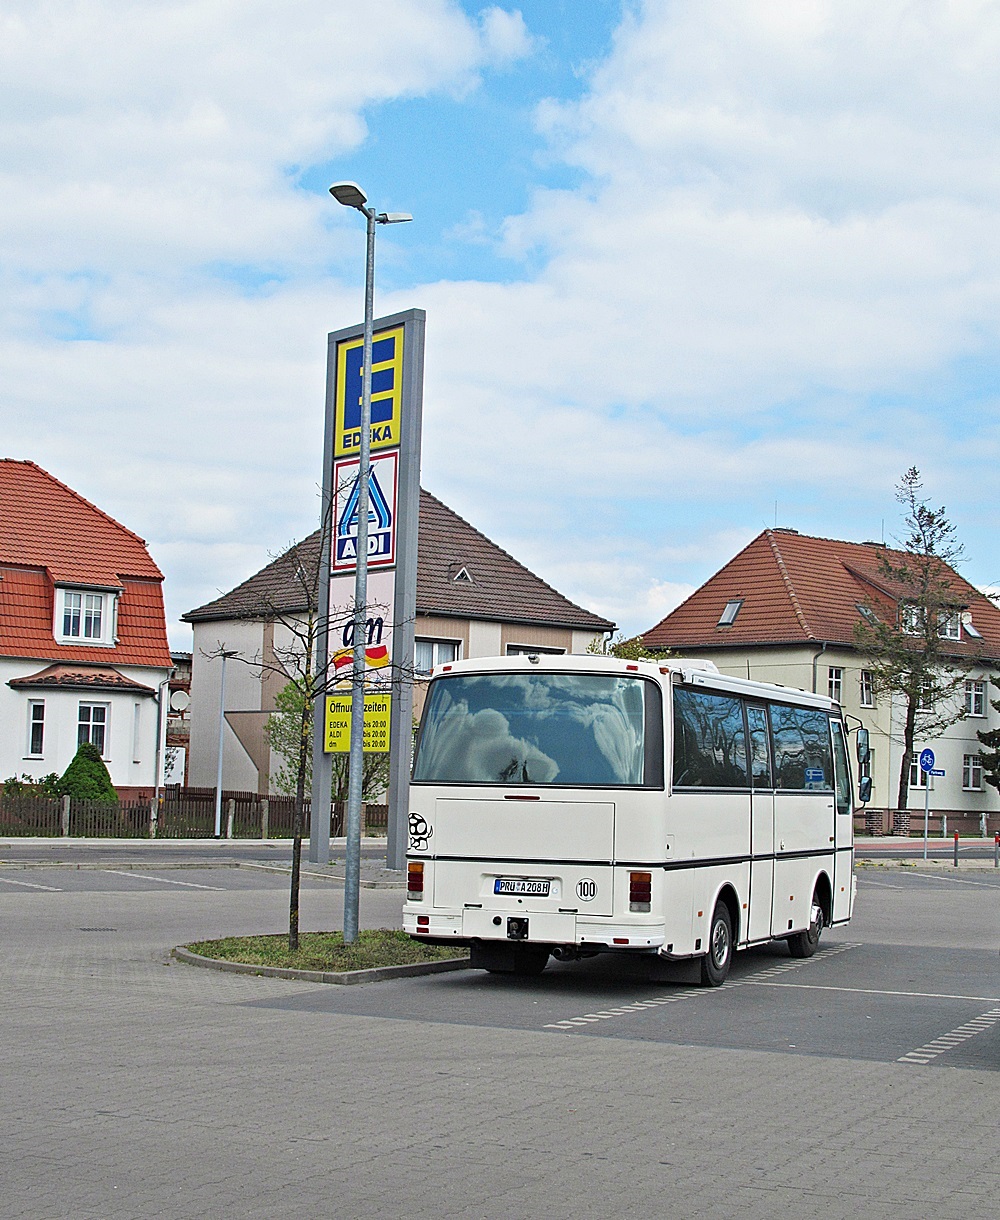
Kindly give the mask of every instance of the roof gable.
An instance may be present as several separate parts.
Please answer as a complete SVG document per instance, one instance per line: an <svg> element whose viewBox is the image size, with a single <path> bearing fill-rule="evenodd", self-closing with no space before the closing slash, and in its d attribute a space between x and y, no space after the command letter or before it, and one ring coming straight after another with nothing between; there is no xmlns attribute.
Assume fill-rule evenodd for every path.
<svg viewBox="0 0 1000 1220"><path fill-rule="evenodd" d="M615 624L572 603L431 494L421 488L418 539L417 614L558 626L600 632L613 630ZM194 622L260 616L268 607L282 613L305 610L306 599L297 566L301 565L310 589L316 586L321 540L318 530L233 590L183 616L185 621Z"/></svg>
<svg viewBox="0 0 1000 1220"><path fill-rule="evenodd" d="M0 458L0 563L47 569L53 582L110 588L119 587L126 576L162 580L162 574L151 558L142 539L33 462Z"/></svg>

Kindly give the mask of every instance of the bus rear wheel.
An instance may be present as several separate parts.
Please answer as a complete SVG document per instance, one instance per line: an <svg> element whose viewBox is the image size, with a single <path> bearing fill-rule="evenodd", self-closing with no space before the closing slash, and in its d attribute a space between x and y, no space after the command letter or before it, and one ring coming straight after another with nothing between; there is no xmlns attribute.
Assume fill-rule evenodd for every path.
<svg viewBox="0 0 1000 1220"><path fill-rule="evenodd" d="M701 979L703 986L720 987L727 977L731 966L733 950L732 921L728 908L724 902L719 901L714 910L710 926L708 942L708 951L701 961Z"/></svg>
<svg viewBox="0 0 1000 1220"><path fill-rule="evenodd" d="M791 956L799 958L807 958L812 956L818 947L825 922L824 912L818 896L815 892L811 904L809 927L805 930L788 937L788 944Z"/></svg>

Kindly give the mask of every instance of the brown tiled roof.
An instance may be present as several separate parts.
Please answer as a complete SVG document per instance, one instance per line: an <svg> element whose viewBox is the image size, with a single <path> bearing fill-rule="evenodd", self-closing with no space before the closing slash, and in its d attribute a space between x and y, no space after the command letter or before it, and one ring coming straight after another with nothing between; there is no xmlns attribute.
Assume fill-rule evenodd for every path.
<svg viewBox="0 0 1000 1220"><path fill-rule="evenodd" d="M110 690L154 695L153 689L132 680L113 669L95 667L91 668L61 664L56 664L28 677L13 679L7 684L14 689L45 689Z"/></svg>
<svg viewBox="0 0 1000 1220"><path fill-rule="evenodd" d="M427 491L421 489L418 551L417 614L563 627L598 632L613 630L615 624L578 606L552 588ZM183 616L187 622L261 616L270 606L281 613L305 610L306 600L297 570L299 564L314 588L319 561L320 531L315 532L236 588ZM454 579L464 571L470 580Z"/></svg>
<svg viewBox="0 0 1000 1220"><path fill-rule="evenodd" d="M125 576L162 580L162 574L150 557L143 540L33 462L0 458L0 563L47 569L54 582L117 588Z"/></svg>
<svg viewBox="0 0 1000 1220"><path fill-rule="evenodd" d="M162 574L149 555L143 540L32 462L0 459L0 655L78 662L111 663L169 668L171 664L162 598ZM118 599L118 640L114 647L57 644L53 634L55 586L60 584L121 590Z"/></svg>
<svg viewBox="0 0 1000 1220"><path fill-rule="evenodd" d="M895 564L902 555L878 544L849 542L801 535L793 530L766 530L642 638L647 647L679 650L821 642L852 646L854 627L861 617L859 605L872 606L881 617L894 622L903 587L893 584L880 570L880 558L887 553ZM954 644L955 653L984 651L991 656L1000 656L1000 609L949 567L944 569L957 606L970 610L973 624L983 638L982 643L965 639ZM735 621L728 627L717 626L727 602L743 599Z"/></svg>

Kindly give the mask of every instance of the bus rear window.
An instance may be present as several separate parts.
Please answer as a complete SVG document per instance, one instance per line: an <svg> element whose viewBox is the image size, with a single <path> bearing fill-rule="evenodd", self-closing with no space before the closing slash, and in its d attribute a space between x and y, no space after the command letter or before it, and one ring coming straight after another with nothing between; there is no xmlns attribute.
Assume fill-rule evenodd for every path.
<svg viewBox="0 0 1000 1220"><path fill-rule="evenodd" d="M660 691L655 683L639 678L601 674L508 672L444 676L431 682L414 762L413 781L419 783L459 784L663 787L662 710Z"/></svg>

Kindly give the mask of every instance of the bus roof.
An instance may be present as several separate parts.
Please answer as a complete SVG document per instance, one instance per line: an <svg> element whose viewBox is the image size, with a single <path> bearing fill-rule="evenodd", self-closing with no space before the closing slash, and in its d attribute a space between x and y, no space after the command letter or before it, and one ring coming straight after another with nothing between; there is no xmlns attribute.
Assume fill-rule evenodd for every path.
<svg viewBox="0 0 1000 1220"><path fill-rule="evenodd" d="M674 656L657 661L645 660L630 661L609 656L585 654L557 654L540 652L498 657L482 657L450 662L434 668L432 678L441 677L450 672L457 674L512 672L546 672L633 673L652 678L661 683L673 681L760 699L819 707L828 710L840 707L837 703L826 696L800 689L721 674L713 662L701 659L690 659Z"/></svg>

